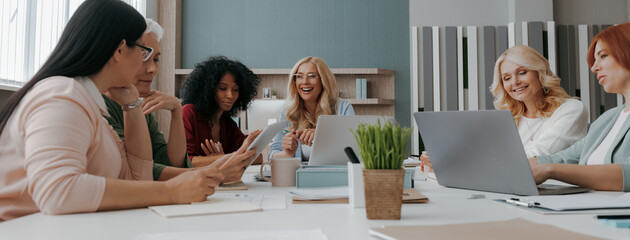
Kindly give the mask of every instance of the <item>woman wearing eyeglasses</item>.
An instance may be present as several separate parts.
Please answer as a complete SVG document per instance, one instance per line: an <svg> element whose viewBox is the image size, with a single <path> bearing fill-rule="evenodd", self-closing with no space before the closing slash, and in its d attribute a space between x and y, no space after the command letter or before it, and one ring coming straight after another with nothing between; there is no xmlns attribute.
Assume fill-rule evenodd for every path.
<svg viewBox="0 0 630 240"><path fill-rule="evenodd" d="M140 105L138 90L131 84L143 61L151 57L151 51L146 50L147 41L141 37L146 28L145 20L136 10L122 1L106 0L88 0L81 4L67 24L57 46L48 59L30 81L12 96L0 110L0 217L0 222L41 211L47 214L59 214L145 207L151 205L186 203L205 200L207 196L214 193L214 188L223 178L215 167L182 174L172 180L164 182L152 182L152 156L146 122ZM108 115L102 94L107 91L112 99L121 104L125 117L125 142L121 141L102 115Z"/></svg>
<svg viewBox="0 0 630 240"><path fill-rule="evenodd" d="M149 131L154 162L153 167L153 180L168 180L190 169L191 165L186 152L186 141L183 122L181 101L177 98L151 89L151 84L159 69L158 63L161 56L159 41L163 34L163 30L159 24L150 19L146 19L147 27L143 36L146 44L146 48L152 54L146 59L134 78L133 84L138 90L139 94L143 99L140 106L145 116ZM240 163L251 160L251 154L238 152L238 154L226 155L219 161L215 162L221 173L226 177L239 174L241 168ZM124 140L124 114L119 103L110 98L103 94L110 116L106 117L109 123L118 134L120 138ZM159 109L168 110L171 114L170 131L168 143L160 130L156 118L152 113ZM245 147L250 145L245 143Z"/></svg>
<svg viewBox="0 0 630 240"><path fill-rule="evenodd" d="M180 91L184 106L182 110L188 155L191 157L192 165L196 167L210 165L225 154L234 152L241 148L247 136L243 134L232 118L240 110L246 110L248 105L256 94L260 79L253 72L240 62L227 59L226 57L211 57L207 60L197 64L186 80ZM241 180L242 170L239 174L227 176L225 182ZM250 136L259 134L260 130L250 132ZM247 167L250 161L245 161L241 168Z"/></svg>
<svg viewBox="0 0 630 240"><path fill-rule="evenodd" d="M305 57L297 62L294 66L289 76L288 89L289 95L287 99L286 109L281 112L280 120L288 120L288 123L283 128L287 131L282 131L277 134L270 149L269 158L276 157L298 157L307 162L310 157L310 151L319 115L330 115L351 116L355 115L353 108L348 101L339 99L339 92L337 86L336 78L323 60L317 57Z"/></svg>

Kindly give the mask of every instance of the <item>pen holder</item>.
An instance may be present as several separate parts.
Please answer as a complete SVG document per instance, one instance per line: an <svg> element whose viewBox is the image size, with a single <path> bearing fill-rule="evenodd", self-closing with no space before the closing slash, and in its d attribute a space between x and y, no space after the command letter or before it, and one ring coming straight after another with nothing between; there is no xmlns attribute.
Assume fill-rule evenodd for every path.
<svg viewBox="0 0 630 240"><path fill-rule="evenodd" d="M354 163L348 162L348 176L349 198L349 203L351 207L356 208L365 208L365 200L363 179L362 175L363 165L359 163Z"/></svg>

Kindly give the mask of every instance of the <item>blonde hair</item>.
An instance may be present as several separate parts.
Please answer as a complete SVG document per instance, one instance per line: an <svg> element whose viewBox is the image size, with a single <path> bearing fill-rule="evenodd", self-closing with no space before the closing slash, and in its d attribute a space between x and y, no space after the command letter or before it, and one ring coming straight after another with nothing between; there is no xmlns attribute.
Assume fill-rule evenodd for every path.
<svg viewBox="0 0 630 240"><path fill-rule="evenodd" d="M288 89L289 94L287 99L288 105L286 113L286 118L291 124L293 129L295 130L311 128L315 128L317 124L317 118L321 115L330 115L335 114L337 105L338 93L337 83L335 77L325 62L321 59L317 57L313 57L309 56L301 59L295 64L289 76ZM305 63L311 63L315 65L319 74L322 87L322 91L319 97L315 115L313 117L306 109L303 99L299 95L294 76L297 72L299 67Z"/></svg>
<svg viewBox="0 0 630 240"><path fill-rule="evenodd" d="M527 46L518 45L506 50L497 60L494 69L494 75L493 82L490 89L494 97L494 105L496 109L506 109L511 111L517 126L519 125L519 121L525 111L525 106L523 102L515 100L508 94L504 88L500 68L502 64L506 59L529 70L536 71L542 87L543 95L543 100L537 104L534 110L540 117L549 117L567 98L571 98L560 85L560 78L551 71L548 61L542 55L532 48Z"/></svg>

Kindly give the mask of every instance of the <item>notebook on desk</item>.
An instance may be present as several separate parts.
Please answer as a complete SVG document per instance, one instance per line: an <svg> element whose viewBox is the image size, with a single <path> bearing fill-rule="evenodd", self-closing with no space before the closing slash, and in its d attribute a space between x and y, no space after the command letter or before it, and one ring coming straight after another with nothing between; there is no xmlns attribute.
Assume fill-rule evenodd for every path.
<svg viewBox="0 0 630 240"><path fill-rule="evenodd" d="M517 129L511 113L506 110L487 110L483 111L454 111L432 112L417 112L413 114L431 161L438 183L443 186L484 191L523 195L548 195L577 193L590 191L592 189L564 186L540 185L540 190L536 185Z"/></svg>

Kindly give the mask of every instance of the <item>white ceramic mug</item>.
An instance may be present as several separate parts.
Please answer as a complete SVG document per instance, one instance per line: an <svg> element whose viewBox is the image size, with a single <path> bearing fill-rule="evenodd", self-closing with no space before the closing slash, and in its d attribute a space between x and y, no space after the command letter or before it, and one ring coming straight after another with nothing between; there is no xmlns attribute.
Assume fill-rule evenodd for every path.
<svg viewBox="0 0 630 240"><path fill-rule="evenodd" d="M267 181L271 181L273 187L281 187L296 186L296 173L297 169L301 166L301 158L271 158L271 162L264 162L261 166L261 176ZM265 165L271 165L271 179L264 176L263 171Z"/></svg>

